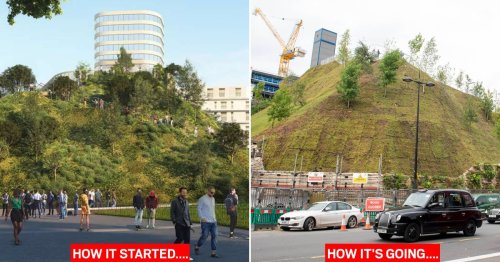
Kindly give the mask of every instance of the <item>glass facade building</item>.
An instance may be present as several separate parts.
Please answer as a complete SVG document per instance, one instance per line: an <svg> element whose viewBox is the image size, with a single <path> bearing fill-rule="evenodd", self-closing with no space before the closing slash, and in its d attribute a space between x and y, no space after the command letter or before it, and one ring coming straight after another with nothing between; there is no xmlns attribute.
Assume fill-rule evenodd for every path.
<svg viewBox="0 0 500 262"><path fill-rule="evenodd" d="M95 15L95 66L95 70L108 70L116 63L121 47L125 48L127 53L131 54L134 66L133 71L147 70L151 71L155 64L159 64L164 65L164 27L163 20L160 14L152 11L144 10L133 10L129 11L119 11L101 12Z"/></svg>

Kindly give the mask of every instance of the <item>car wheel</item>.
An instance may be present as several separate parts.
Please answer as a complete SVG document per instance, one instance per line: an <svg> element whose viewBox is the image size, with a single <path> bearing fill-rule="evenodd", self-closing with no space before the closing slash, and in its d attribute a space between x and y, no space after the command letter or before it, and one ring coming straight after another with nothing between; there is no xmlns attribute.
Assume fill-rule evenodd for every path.
<svg viewBox="0 0 500 262"><path fill-rule="evenodd" d="M355 216L351 216L351 218L350 216L347 222L347 228L352 228L356 227L357 223L357 218Z"/></svg>
<svg viewBox="0 0 500 262"><path fill-rule="evenodd" d="M488 223L494 224L496 221L494 220L488 220L487 219Z"/></svg>
<svg viewBox="0 0 500 262"><path fill-rule="evenodd" d="M386 234L380 233L378 234L380 238L384 240L388 240L392 238L393 235L391 234Z"/></svg>
<svg viewBox="0 0 500 262"><path fill-rule="evenodd" d="M305 231L311 231L315 226L315 220L311 217L310 217L305 220L304 225L303 227Z"/></svg>
<svg viewBox="0 0 500 262"><path fill-rule="evenodd" d="M284 231L290 231L290 228L288 227L282 227L280 228Z"/></svg>
<svg viewBox="0 0 500 262"><path fill-rule="evenodd" d="M407 242L414 242L418 240L420 236L420 228L418 224L416 223L410 223L406 228L404 234L404 240Z"/></svg>
<svg viewBox="0 0 500 262"><path fill-rule="evenodd" d="M468 220L464 229L463 232L465 236L473 236L475 234L476 230L476 224L474 220L470 219L471 220Z"/></svg>

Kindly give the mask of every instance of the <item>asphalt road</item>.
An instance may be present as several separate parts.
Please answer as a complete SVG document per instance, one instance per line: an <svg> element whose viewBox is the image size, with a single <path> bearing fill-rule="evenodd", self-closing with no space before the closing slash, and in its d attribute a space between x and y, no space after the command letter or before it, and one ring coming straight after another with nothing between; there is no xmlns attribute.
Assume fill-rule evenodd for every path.
<svg viewBox="0 0 500 262"><path fill-rule="evenodd" d="M325 243L377 243L381 244L400 243L405 243L402 237L394 237L388 241L380 239L377 234L370 230L364 230L359 228L355 228L344 232L337 229L331 230L315 230L310 232L298 231L291 231L287 232L279 230L269 231L253 231L251 234L252 241L251 248L251 255L252 261L266 262L291 261L324 261L324 247ZM466 237L459 233L450 233L443 237L436 235L428 235L423 237L418 243L441 243L441 261L450 261L460 259L460 261L474 261L487 262L500 261L500 222L493 224L489 224L485 222L482 227L477 229L475 237ZM494 254L494 257L483 258L475 256ZM463 260L466 258L474 258L474 260Z"/></svg>
<svg viewBox="0 0 500 262"><path fill-rule="evenodd" d="M70 243L172 243L175 239L175 231L171 221L156 221L156 230L147 229L136 231L133 225L133 219L120 217L100 216L91 216L91 232L79 232L79 217L70 216L64 220L59 220L56 216L50 217L46 216L39 219L30 219L25 222L20 236L21 246L14 246L12 225L10 221L0 220L0 262L29 262L46 261L57 262L70 260ZM200 249L200 255L194 255L193 248L201 233L200 224L193 225L195 233L191 235L191 254L195 261L247 261L241 257L248 258L249 254L249 248L248 231L242 230L236 230L237 239L228 238L229 229L225 227L219 227L218 246L218 254L222 257L215 259L210 257L210 237Z"/></svg>

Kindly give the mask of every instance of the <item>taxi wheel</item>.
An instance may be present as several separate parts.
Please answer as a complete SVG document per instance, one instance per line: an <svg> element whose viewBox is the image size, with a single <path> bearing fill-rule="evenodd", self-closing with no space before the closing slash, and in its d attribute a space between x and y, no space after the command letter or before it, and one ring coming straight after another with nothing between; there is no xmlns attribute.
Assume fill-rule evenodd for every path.
<svg viewBox="0 0 500 262"><path fill-rule="evenodd" d="M392 238L393 235L391 234L386 234L380 233L378 234L380 238L384 240L388 240Z"/></svg>
<svg viewBox="0 0 500 262"><path fill-rule="evenodd" d="M474 220L470 219L471 220L468 220L464 229L463 232L465 236L473 236L475 234L476 230L476 224Z"/></svg>
<svg viewBox="0 0 500 262"><path fill-rule="evenodd" d="M416 223L410 223L406 228L405 232L404 233L404 238L406 242L414 242L418 240L420 236L420 228L418 224Z"/></svg>

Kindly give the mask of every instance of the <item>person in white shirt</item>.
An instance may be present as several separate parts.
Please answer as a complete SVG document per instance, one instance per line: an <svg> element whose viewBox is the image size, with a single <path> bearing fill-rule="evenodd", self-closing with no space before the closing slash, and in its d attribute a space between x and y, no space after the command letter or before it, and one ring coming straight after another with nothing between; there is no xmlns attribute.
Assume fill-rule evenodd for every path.
<svg viewBox="0 0 500 262"><path fill-rule="evenodd" d="M33 196L34 202L33 206L34 208L33 213L33 217L37 218L36 217L36 211L38 211L38 216L40 219L41 215L41 206L40 206L42 198L41 194L37 191L36 192Z"/></svg>
<svg viewBox="0 0 500 262"><path fill-rule="evenodd" d="M207 194L199 198L197 205L197 209L201 224L202 233L195 247L195 252L198 256L199 252L199 248L201 247L208 237L209 232L211 236L211 257L217 258L220 257L216 254L217 232L217 224L215 212L215 200L214 196L215 192L215 188L212 186L208 186Z"/></svg>
<svg viewBox="0 0 500 262"><path fill-rule="evenodd" d="M89 205L92 209L94 207L95 199L95 193L93 188L91 191L90 189L89 196Z"/></svg>

